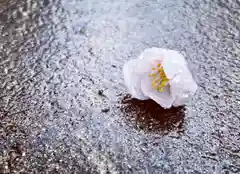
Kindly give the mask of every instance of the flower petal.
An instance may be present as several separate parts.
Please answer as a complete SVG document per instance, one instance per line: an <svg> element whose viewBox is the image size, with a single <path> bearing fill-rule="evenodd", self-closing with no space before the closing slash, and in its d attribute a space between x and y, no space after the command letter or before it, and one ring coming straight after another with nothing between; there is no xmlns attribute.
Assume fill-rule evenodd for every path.
<svg viewBox="0 0 240 174"><path fill-rule="evenodd" d="M162 65L166 76L171 80L169 81L171 94L174 100L173 106L178 106L186 104L191 96L193 96L197 90L197 85L192 76L191 73L188 68L187 62L182 54L176 51L172 50L164 50L164 59Z"/></svg>
<svg viewBox="0 0 240 174"><path fill-rule="evenodd" d="M168 78L170 79L174 78L174 76L182 72L183 68L185 68L187 65L187 63L183 55L177 51L171 50L163 50L163 53L162 53L164 56L162 65L165 73Z"/></svg>
<svg viewBox="0 0 240 174"><path fill-rule="evenodd" d="M141 87L142 91L145 95L150 97L150 98L156 102L164 108L170 108L172 105L174 100L172 99L170 91L169 86L167 86L164 88L164 92L159 92L153 89L151 84L151 80L146 76L144 76L141 83Z"/></svg>
<svg viewBox="0 0 240 174"><path fill-rule="evenodd" d="M139 61L138 59L133 59L129 61L124 65L123 70L125 84L128 89L130 93L133 97L138 99L141 100L145 100L150 98L146 96L145 96L142 91L141 88L141 83L142 73L136 72L136 66L138 65Z"/></svg>
<svg viewBox="0 0 240 174"><path fill-rule="evenodd" d="M148 48L143 51L139 57L139 59L149 59L147 60L161 59L163 55L163 54L166 50L166 49L154 47L150 48Z"/></svg>
<svg viewBox="0 0 240 174"><path fill-rule="evenodd" d="M165 49L163 49L154 47L152 48L148 48L143 51L138 58L139 59L143 61L139 61L139 63L137 67L136 68L136 72L147 73L149 73L153 67L157 65L159 63L161 64L163 60L163 54Z"/></svg>
<svg viewBox="0 0 240 174"><path fill-rule="evenodd" d="M197 89L197 85L195 81L193 79L191 74L188 69L183 69L182 73L178 74L174 79L170 81L171 91L172 97L173 95L175 99L173 105L176 106L180 106L186 104L190 98L192 96L196 93Z"/></svg>

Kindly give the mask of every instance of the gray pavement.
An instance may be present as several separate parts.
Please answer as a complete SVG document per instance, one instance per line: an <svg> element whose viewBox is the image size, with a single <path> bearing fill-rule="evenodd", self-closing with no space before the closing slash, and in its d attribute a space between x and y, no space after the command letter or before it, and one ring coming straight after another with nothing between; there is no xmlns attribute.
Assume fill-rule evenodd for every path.
<svg viewBox="0 0 240 174"><path fill-rule="evenodd" d="M240 57L240 0L131 0L44 0L40 1L34 0L0 0L0 155L0 173L78 173L82 174L87 173L172 173L210 173L240 173ZM135 58L146 48L155 46L167 48L181 51L189 62L189 66L199 86L197 94L187 106L168 110L163 109L151 101L141 102L130 98L124 84L122 70L123 64L130 59Z"/></svg>

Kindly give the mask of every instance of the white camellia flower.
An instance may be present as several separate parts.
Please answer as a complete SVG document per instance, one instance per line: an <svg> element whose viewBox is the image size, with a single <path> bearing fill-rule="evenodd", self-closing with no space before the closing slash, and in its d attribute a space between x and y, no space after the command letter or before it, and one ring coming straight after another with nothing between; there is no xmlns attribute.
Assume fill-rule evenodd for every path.
<svg viewBox="0 0 240 174"><path fill-rule="evenodd" d="M139 58L128 61L124 66L123 69L124 78L126 86L133 97L141 100L145 100L150 98L156 102L164 108L169 108L172 106L180 106L186 104L191 96L193 96L197 90L197 85L192 76L188 68L187 63L183 55L176 51L153 47L155 48L149 48L143 51Z"/></svg>

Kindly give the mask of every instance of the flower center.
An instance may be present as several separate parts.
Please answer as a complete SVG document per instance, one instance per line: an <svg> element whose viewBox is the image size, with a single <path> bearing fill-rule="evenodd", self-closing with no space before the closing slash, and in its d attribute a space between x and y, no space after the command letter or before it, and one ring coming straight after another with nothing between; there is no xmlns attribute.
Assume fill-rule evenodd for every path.
<svg viewBox="0 0 240 174"><path fill-rule="evenodd" d="M166 75L161 64L159 64L161 63L157 64L157 66L152 68L152 71L150 75L149 73L149 77L150 77L152 81L152 85L153 89L158 90L156 91L162 92L164 91L164 87L167 86L169 80Z"/></svg>

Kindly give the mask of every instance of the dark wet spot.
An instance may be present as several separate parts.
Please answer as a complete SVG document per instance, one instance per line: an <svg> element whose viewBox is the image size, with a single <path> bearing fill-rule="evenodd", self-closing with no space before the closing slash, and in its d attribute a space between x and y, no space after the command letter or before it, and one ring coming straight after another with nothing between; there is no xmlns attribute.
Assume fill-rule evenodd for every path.
<svg viewBox="0 0 240 174"><path fill-rule="evenodd" d="M135 121L135 125L136 123L137 128L152 132L155 132L168 133L171 131L175 130L179 133L183 131L183 126L185 114L184 111L184 107L173 107L169 109L165 109L152 100L141 101L136 99L130 98L130 96L126 96L122 101L122 106L121 110L125 113L127 121L128 120L132 120L132 117Z"/></svg>
<svg viewBox="0 0 240 174"><path fill-rule="evenodd" d="M116 68L116 65L112 65L113 68Z"/></svg>

